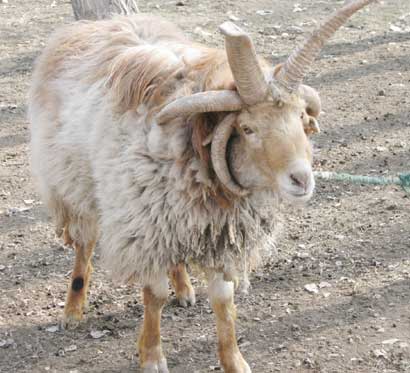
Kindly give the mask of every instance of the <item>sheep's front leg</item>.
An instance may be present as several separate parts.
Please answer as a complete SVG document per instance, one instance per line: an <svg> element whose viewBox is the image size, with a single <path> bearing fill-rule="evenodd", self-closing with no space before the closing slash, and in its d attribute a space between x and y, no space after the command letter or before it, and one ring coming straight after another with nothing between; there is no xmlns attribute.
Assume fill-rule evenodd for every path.
<svg viewBox="0 0 410 373"><path fill-rule="evenodd" d="M188 274L186 269L186 265L182 262L170 269L169 275L172 285L175 290L176 297L180 305L184 307L195 304L195 293L193 288Z"/></svg>
<svg viewBox="0 0 410 373"><path fill-rule="evenodd" d="M251 373L250 368L242 356L237 345L235 329L236 310L233 299L234 291L233 282L224 281L222 273L216 273L211 276L209 283L209 296L212 307L216 317L216 323L218 339L218 350L221 363L226 373Z"/></svg>
<svg viewBox="0 0 410 373"><path fill-rule="evenodd" d="M167 300L168 292L168 281L166 275L155 282L155 283L144 286L143 290L144 312L144 317L142 330L139 337L138 344L139 357L142 370L145 373L168 373L167 363L162 351L160 336L160 324L162 309Z"/></svg>
<svg viewBox="0 0 410 373"><path fill-rule="evenodd" d="M95 242L94 240L86 244L81 244L74 242L75 256L75 262L70 281L64 311L63 328L75 328L83 318L83 311L87 302L87 296L90 279L92 271L91 257L95 246Z"/></svg>

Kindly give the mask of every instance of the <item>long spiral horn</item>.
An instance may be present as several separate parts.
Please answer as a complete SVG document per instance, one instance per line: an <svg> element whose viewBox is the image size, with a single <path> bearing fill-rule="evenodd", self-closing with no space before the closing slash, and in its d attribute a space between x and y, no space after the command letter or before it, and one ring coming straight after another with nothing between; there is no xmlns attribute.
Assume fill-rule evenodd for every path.
<svg viewBox="0 0 410 373"><path fill-rule="evenodd" d="M296 91L301 83L304 77L309 70L314 60L318 55L326 42L352 15L362 8L377 0L358 0L347 2L342 8L338 10L318 29L298 48L291 54L274 79L289 93Z"/></svg>
<svg viewBox="0 0 410 373"><path fill-rule="evenodd" d="M211 158L214 170L218 178L225 187L234 194L238 196L246 196L249 192L245 189L244 189L233 180L227 161L227 156L226 151L228 142L233 130L233 125L236 118L236 114L228 114L217 127L212 140L211 149Z"/></svg>
<svg viewBox="0 0 410 373"><path fill-rule="evenodd" d="M269 88L262 70L257 58L255 49L252 41L249 35L238 26L231 22L226 22L218 27L225 37L225 47L230 67L240 96L247 105L252 105L262 101L265 99Z"/></svg>
<svg viewBox="0 0 410 373"><path fill-rule="evenodd" d="M164 124L178 117L184 117L192 114L210 112L233 111L241 110L246 105L236 91L226 90L221 90L219 91L207 91L194 94L190 96L186 96L179 98L165 106L156 116L157 123L160 125Z"/></svg>

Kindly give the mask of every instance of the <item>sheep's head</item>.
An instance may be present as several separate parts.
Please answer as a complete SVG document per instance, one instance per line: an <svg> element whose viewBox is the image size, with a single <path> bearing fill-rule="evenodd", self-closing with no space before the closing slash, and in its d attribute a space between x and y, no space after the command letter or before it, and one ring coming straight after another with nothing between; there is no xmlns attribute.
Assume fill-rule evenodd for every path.
<svg viewBox="0 0 410 373"><path fill-rule="evenodd" d="M312 153L308 135L319 131L317 120L320 111L320 100L316 90L302 84L303 79L324 44L346 21L351 15L374 0L350 1L333 15L298 48L290 56L284 64L275 68L263 69L260 65L251 39L243 30L229 21L221 25L220 30L225 36L226 51L236 90L208 91L179 99L167 105L158 115L158 123L165 123L175 117L203 112L234 112L227 115L216 128L211 139L211 157L215 173L224 186L236 195L243 196L250 192L235 180L235 167L229 168L227 158L227 144L233 134L237 134L243 151L260 177L255 185L249 182L248 189L272 187L283 196L293 200L308 200L312 194L314 186L312 167Z"/></svg>
<svg viewBox="0 0 410 373"><path fill-rule="evenodd" d="M292 101L288 103L267 101L253 105L241 110L238 114L228 114L221 125L230 126L234 127L231 154L229 161L229 174L224 169L226 162L217 162L219 151L225 152L225 139L213 139L212 146L212 153L214 164L220 167L215 169L220 178L225 176L225 185L230 185L230 176L238 182L242 189L237 189L235 184L231 185L230 189L241 195L248 191L264 189L273 189L288 200L295 201L306 201L312 195L314 187L314 180L311 166L312 158L312 149L304 125L305 118L309 117L304 106L304 101L295 96Z"/></svg>

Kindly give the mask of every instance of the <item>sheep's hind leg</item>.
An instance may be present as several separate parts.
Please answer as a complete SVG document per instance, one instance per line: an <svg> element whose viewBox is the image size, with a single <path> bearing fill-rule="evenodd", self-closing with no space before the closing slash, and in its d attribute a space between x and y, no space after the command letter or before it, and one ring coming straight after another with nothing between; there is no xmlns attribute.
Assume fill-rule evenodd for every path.
<svg viewBox="0 0 410 373"><path fill-rule="evenodd" d="M91 262L91 258L96 242L94 240L85 245L74 242L73 244L75 251L75 262L69 285L67 298L65 304L63 322L63 328L75 328L83 318L83 314L84 308L87 302L87 295L91 274L93 270Z"/></svg>
<svg viewBox="0 0 410 373"><path fill-rule="evenodd" d="M180 305L184 307L191 306L195 304L195 292L192 285L184 263L182 262L170 269L169 275L172 285L175 290L176 297Z"/></svg>
<svg viewBox="0 0 410 373"><path fill-rule="evenodd" d="M143 288L144 314L143 326L138 341L138 349L141 368L143 373L169 373L165 356L162 351L160 332L160 327L161 315L163 307L166 302L168 294L168 281L166 276L163 276L151 284L146 284Z"/></svg>
<svg viewBox="0 0 410 373"><path fill-rule="evenodd" d="M222 273L214 273L210 279L208 287L211 305L216 317L216 321L218 340L218 350L221 363L226 373L251 373L251 369L242 356L237 345L235 329L236 309L233 300L234 291L232 282L224 281Z"/></svg>

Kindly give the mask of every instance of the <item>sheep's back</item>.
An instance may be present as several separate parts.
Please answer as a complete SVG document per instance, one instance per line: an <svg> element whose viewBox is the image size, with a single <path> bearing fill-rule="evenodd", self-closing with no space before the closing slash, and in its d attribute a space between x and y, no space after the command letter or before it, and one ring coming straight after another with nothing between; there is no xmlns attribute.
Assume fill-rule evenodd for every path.
<svg viewBox="0 0 410 373"><path fill-rule="evenodd" d="M111 21L80 22L64 27L52 36L45 49L38 59L35 66L29 98L29 114L31 134L31 159L32 169L44 201L49 205L52 215L59 215L60 211L54 211L57 204L60 210L62 200L73 216L96 215L95 183L91 161L94 157L91 144L95 142L92 137L95 130L108 115L111 121L110 125L115 126L119 116L141 104L151 87L154 78L158 78L179 67L180 61L172 50L160 46L167 41L172 46L171 40L179 45L184 42L183 37L174 26L165 21L152 17L138 15L134 17L119 17Z"/></svg>

